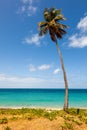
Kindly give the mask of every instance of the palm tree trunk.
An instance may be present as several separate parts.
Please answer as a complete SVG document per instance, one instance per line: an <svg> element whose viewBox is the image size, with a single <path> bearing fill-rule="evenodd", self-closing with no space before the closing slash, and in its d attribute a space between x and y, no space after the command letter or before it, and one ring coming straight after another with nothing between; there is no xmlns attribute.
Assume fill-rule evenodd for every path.
<svg viewBox="0 0 87 130"><path fill-rule="evenodd" d="M63 108L65 112L68 108L68 85L66 73L64 66L63 57L62 59L62 54L58 45L57 39L56 41L56 47L59 55L62 68L64 80L65 86L65 96L64 107Z"/></svg>

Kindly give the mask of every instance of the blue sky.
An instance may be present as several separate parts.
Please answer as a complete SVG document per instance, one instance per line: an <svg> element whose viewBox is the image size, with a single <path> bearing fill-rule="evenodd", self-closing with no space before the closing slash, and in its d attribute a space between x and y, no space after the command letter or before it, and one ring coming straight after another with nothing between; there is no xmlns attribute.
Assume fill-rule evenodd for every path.
<svg viewBox="0 0 87 130"><path fill-rule="evenodd" d="M76 0L71 1L69 0L65 1L61 0L0 0L0 88L22 88L20 87L29 88L64 88L63 74L62 73L59 56L58 56L56 48L55 43L53 43L48 35L44 37L39 37L38 34L39 33L38 28L38 22L43 21L44 21L43 14L44 8L48 8L52 7L59 8L57 9L62 8L62 13L67 19L68 20L62 22L70 27L71 28L67 29L67 33L63 38L62 40L58 40L60 48L61 49L67 74L68 81L70 89L71 88L87 88L87 57L86 59L87 53L87 2L86 0L82 1Z"/></svg>

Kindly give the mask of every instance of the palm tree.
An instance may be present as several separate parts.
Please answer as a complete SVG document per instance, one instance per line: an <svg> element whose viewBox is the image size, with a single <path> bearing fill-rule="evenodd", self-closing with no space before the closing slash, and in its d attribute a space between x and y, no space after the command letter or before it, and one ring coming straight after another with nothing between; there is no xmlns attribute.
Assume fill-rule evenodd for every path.
<svg viewBox="0 0 87 130"><path fill-rule="evenodd" d="M57 40L57 38L62 39L62 36L67 33L66 32L64 29L68 27L68 26L65 25L60 23L61 20L65 20L64 16L61 14L61 10L60 9L58 10L52 7L53 8L48 9L47 7L44 11L44 17L45 21L39 22L39 27L40 33L39 31L39 36L43 36L43 35L47 34L48 30L52 41L55 42L57 50L59 55L62 68L64 80L65 86L65 97L64 106L63 108L65 112L68 108L68 85L66 73L63 60L61 51L60 50Z"/></svg>

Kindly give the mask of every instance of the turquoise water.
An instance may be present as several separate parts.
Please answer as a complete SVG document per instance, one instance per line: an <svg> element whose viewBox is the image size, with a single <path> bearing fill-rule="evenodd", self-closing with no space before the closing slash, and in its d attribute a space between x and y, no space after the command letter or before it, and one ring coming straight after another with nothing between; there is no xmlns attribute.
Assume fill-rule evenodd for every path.
<svg viewBox="0 0 87 130"><path fill-rule="evenodd" d="M62 108L64 103L64 94L65 90L63 89L0 89L0 107L34 107L51 108ZM70 89L69 92L69 106L72 107L78 107L87 108L87 89Z"/></svg>

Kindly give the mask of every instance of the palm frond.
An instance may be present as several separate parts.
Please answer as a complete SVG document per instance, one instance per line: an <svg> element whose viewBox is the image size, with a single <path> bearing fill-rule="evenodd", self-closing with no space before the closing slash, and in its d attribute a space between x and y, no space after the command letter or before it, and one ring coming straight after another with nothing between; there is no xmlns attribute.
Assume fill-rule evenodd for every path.
<svg viewBox="0 0 87 130"><path fill-rule="evenodd" d="M55 32L57 38L61 39L62 37L62 35L59 28L57 28Z"/></svg>
<svg viewBox="0 0 87 130"><path fill-rule="evenodd" d="M44 19L49 22L50 20L50 13L48 8L45 8L44 13Z"/></svg>
<svg viewBox="0 0 87 130"><path fill-rule="evenodd" d="M51 14L55 14L55 16L60 14L61 13L61 9L57 9L53 7L52 6L49 10L49 11Z"/></svg>
<svg viewBox="0 0 87 130"><path fill-rule="evenodd" d="M58 10L53 7L49 8L51 9L45 8L44 12L44 16L45 20L49 22L54 19L57 15L60 15L61 11L61 9L58 9Z"/></svg>
<svg viewBox="0 0 87 130"><path fill-rule="evenodd" d="M61 14L61 10L63 9L57 9L56 11L56 15L57 15Z"/></svg>
<svg viewBox="0 0 87 130"><path fill-rule="evenodd" d="M54 18L55 22L59 21L60 20L66 20L66 18L63 18L65 17L61 14L59 15Z"/></svg>
<svg viewBox="0 0 87 130"><path fill-rule="evenodd" d="M60 23L58 23L55 25L59 28L63 28L61 29L67 28L69 27L65 25Z"/></svg>
<svg viewBox="0 0 87 130"><path fill-rule="evenodd" d="M48 26L44 26L46 27L41 28L39 34L39 36L43 36L43 35L47 34L48 30Z"/></svg>
<svg viewBox="0 0 87 130"><path fill-rule="evenodd" d="M42 22L44 21L40 22L39 21L38 25L39 31L43 26L44 28L47 24L47 22Z"/></svg>
<svg viewBox="0 0 87 130"><path fill-rule="evenodd" d="M49 30L50 35L51 39L51 40L55 42L56 41L55 32L54 28L50 27Z"/></svg>
<svg viewBox="0 0 87 130"><path fill-rule="evenodd" d="M59 28L61 34L63 35L67 33L64 29Z"/></svg>
<svg viewBox="0 0 87 130"><path fill-rule="evenodd" d="M66 31L64 29L58 28L57 28L55 32L55 33L58 39L59 37L61 39L64 34L66 34Z"/></svg>

